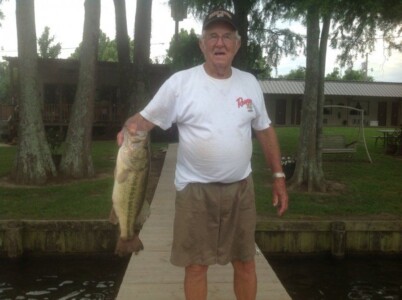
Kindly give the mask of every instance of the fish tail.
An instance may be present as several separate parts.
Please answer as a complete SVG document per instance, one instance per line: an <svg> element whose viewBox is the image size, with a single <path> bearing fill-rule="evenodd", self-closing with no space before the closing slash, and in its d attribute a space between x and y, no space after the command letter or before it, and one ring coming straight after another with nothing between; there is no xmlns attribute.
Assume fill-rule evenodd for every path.
<svg viewBox="0 0 402 300"><path fill-rule="evenodd" d="M124 239L120 238L119 239L116 246L115 253L121 257L129 255L134 252L136 254L140 253L138 252L144 249L144 247L140 239L139 238L138 234L135 234L132 238L128 239Z"/></svg>

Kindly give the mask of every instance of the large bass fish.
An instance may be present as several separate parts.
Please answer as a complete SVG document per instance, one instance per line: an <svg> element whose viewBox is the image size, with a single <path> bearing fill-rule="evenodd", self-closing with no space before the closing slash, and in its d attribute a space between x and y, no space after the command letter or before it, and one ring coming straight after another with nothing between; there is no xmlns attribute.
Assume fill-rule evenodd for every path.
<svg viewBox="0 0 402 300"><path fill-rule="evenodd" d="M138 235L139 231L149 214L149 203L145 200L145 196L150 166L150 141L148 132L140 131L135 134L131 134L128 130L123 128L124 140L118 151L116 163L114 184L112 197L113 207L110 217L110 221L115 224L119 223L120 233L120 237L117 243L115 252L120 256L124 256L133 253L137 253L143 249L143 245Z"/></svg>

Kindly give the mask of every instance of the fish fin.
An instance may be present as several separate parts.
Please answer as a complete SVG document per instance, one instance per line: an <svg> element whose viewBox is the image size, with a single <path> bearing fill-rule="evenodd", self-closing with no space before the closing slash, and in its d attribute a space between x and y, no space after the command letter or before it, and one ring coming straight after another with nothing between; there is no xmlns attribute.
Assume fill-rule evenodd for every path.
<svg viewBox="0 0 402 300"><path fill-rule="evenodd" d="M136 234L133 238L129 239L125 239L119 238L119 239L116 246L115 253L121 257L123 257L131 254L132 253L138 254L139 252L140 251L144 249L144 247L138 235Z"/></svg>
<svg viewBox="0 0 402 300"><path fill-rule="evenodd" d="M148 201L144 201L143 205L139 213L136 218L135 227L137 229L141 229L147 219L150 215L150 205Z"/></svg>
<svg viewBox="0 0 402 300"><path fill-rule="evenodd" d="M116 225L117 223L118 225L118 218L115 211L113 207L112 206L109 216L109 222Z"/></svg>
<svg viewBox="0 0 402 300"><path fill-rule="evenodd" d="M127 178L129 174L129 170L125 169L118 173L116 171L116 179L118 183L122 183L122 182L126 181Z"/></svg>

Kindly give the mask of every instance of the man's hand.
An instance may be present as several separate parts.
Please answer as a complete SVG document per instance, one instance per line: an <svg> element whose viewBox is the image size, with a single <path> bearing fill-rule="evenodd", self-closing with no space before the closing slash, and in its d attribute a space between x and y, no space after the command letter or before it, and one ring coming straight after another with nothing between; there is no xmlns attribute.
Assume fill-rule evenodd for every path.
<svg viewBox="0 0 402 300"><path fill-rule="evenodd" d="M286 188L285 179L283 178L275 178L277 179L273 179L272 189L273 197L273 206L277 208L277 210L278 216L282 216L288 208L288 196Z"/></svg>
<svg viewBox="0 0 402 300"><path fill-rule="evenodd" d="M137 131L150 131L155 125L141 116L139 113L138 113L133 116L127 119L122 130L117 134L117 143L120 147L124 140L123 130L124 128L129 131L130 134L135 135Z"/></svg>

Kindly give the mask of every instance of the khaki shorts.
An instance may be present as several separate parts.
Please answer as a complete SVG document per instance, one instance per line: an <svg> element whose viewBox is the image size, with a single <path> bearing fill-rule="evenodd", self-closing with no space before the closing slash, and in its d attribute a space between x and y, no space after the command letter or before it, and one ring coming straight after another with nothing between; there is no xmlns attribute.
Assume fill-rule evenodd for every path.
<svg viewBox="0 0 402 300"><path fill-rule="evenodd" d="M235 260L248 261L253 259L255 255L255 240L256 214L253 182L251 175L245 179L231 184L213 183L190 183L182 191L178 191L176 195L176 202L174 226L174 233L171 257L171 264L182 267L194 264L206 265L219 264L223 265Z"/></svg>

